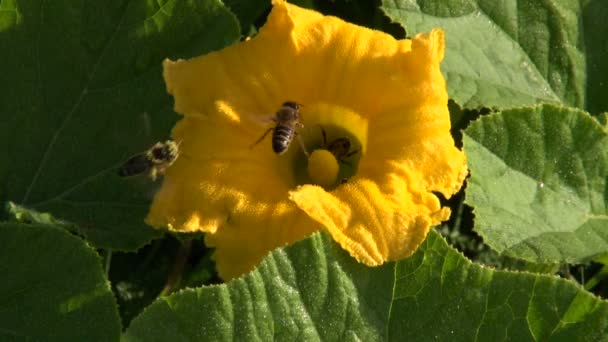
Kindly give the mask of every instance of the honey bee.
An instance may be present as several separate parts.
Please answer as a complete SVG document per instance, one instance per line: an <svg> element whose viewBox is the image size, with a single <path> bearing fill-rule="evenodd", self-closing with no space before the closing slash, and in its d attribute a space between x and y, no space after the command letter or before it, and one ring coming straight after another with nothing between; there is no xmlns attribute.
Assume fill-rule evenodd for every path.
<svg viewBox="0 0 608 342"><path fill-rule="evenodd" d="M323 143L322 147L332 153L337 160L342 163L346 163L345 159L359 152L359 150L350 151L351 147L351 143L349 139L345 137L338 138L334 140L328 144L325 130L321 127L322 134L323 138Z"/></svg>
<svg viewBox="0 0 608 342"><path fill-rule="evenodd" d="M172 140L168 140L165 142L158 142L145 152L136 155L130 158L119 167L118 174L121 177L127 177L139 175L145 173L154 181L160 175L164 174L167 168L172 165L179 155L179 144Z"/></svg>
<svg viewBox="0 0 608 342"><path fill-rule="evenodd" d="M272 149L276 154L280 155L286 152L293 139L297 136L296 128L300 128L304 125L299 121L300 117L299 108L301 105L292 101L287 101L282 104L281 108L277 111L272 119L277 124L274 126L269 128L251 147L255 146L259 143L272 131ZM304 151L306 153L305 148Z"/></svg>

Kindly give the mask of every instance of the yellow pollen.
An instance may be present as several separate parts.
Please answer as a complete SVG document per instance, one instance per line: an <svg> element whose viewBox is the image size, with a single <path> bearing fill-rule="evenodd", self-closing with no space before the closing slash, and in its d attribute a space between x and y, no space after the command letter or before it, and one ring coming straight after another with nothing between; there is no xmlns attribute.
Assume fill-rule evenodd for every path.
<svg viewBox="0 0 608 342"><path fill-rule="evenodd" d="M308 160L308 174L312 182L323 187L328 187L332 185L336 182L340 169L339 163L338 162L333 154L327 150L323 149L318 149L313 151Z"/></svg>

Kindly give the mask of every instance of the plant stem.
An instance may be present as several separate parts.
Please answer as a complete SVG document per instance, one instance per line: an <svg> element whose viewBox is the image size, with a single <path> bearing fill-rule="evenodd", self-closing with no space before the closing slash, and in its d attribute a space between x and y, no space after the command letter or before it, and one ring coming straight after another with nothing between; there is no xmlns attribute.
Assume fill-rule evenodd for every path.
<svg viewBox="0 0 608 342"><path fill-rule="evenodd" d="M604 265L599 271L584 284L584 288L589 291L595 287L600 282L605 278L608 277L608 265Z"/></svg>
<svg viewBox="0 0 608 342"><path fill-rule="evenodd" d="M109 279L109 273L111 265L112 254L112 250L110 249L105 249L104 251L103 249L104 273L107 279L108 277Z"/></svg>
<svg viewBox="0 0 608 342"><path fill-rule="evenodd" d="M171 272L168 277L165 285L159 296L162 297L170 295L178 286L181 281L184 269L191 252L192 240L182 242L176 254L175 261Z"/></svg>

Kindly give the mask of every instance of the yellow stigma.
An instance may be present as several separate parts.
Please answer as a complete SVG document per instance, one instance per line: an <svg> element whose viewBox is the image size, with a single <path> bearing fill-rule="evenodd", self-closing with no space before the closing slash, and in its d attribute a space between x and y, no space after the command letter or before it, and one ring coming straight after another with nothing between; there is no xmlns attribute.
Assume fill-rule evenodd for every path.
<svg viewBox="0 0 608 342"><path fill-rule="evenodd" d="M312 182L323 187L328 187L332 185L336 182L340 169L339 163L338 162L332 153L324 149L318 149L313 151L308 160L308 174Z"/></svg>

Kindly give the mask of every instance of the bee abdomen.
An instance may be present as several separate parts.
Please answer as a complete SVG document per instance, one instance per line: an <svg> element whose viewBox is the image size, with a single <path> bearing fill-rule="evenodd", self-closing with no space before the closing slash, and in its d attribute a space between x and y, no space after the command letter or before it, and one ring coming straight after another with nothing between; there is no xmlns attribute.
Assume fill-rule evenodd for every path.
<svg viewBox="0 0 608 342"><path fill-rule="evenodd" d="M144 154L140 154L131 158L124 163L118 170L118 175L121 177L128 177L138 175L147 171L151 167L151 163L149 159Z"/></svg>
<svg viewBox="0 0 608 342"><path fill-rule="evenodd" d="M273 132L272 139L272 147L274 152L278 154L282 154L286 151L295 135L295 129L288 126L276 126Z"/></svg>

